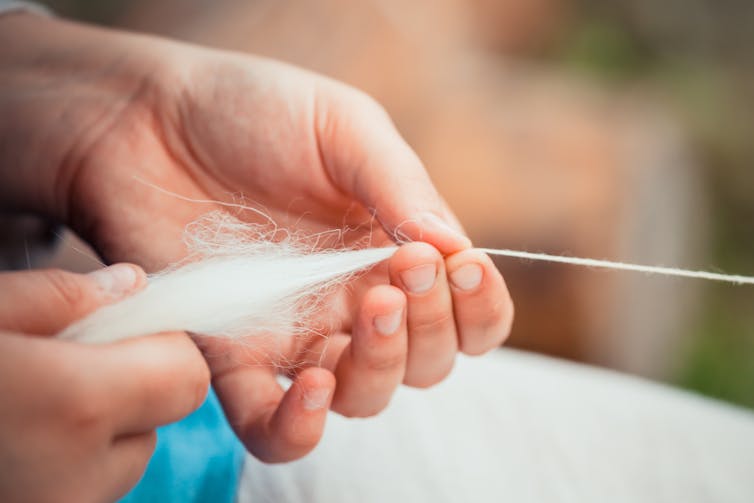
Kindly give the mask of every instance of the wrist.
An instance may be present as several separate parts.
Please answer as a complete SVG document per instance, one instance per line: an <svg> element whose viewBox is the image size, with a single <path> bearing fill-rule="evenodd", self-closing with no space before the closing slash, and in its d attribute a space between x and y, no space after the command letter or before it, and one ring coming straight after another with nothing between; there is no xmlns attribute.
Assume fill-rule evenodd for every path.
<svg viewBox="0 0 754 503"><path fill-rule="evenodd" d="M160 61L154 49L140 50L148 38L27 13L16 13L0 16L0 116L3 120L0 124L0 208L16 211L31 211L62 221L67 220L70 188L85 152L113 126L125 109L136 105L138 95L146 88Z"/></svg>

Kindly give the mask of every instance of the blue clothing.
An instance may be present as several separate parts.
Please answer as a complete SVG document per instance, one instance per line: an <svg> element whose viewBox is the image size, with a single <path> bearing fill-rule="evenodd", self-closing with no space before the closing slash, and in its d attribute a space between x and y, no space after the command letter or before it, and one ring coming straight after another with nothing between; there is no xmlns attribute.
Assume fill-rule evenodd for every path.
<svg viewBox="0 0 754 503"><path fill-rule="evenodd" d="M208 397L201 407L182 421L160 428L155 452L142 479L136 487L122 499L120 503L142 503L147 502L174 503L234 503L236 496L245 450L228 424L214 391L210 390Z"/></svg>

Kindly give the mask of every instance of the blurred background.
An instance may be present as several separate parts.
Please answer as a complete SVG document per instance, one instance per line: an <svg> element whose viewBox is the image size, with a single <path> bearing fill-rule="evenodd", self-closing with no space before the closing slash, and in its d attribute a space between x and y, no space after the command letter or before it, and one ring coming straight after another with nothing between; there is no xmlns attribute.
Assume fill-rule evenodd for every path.
<svg viewBox="0 0 754 503"><path fill-rule="evenodd" d="M46 2L61 15L282 59L338 78L365 90L385 105L478 245L740 273L754 275L754 2L747 0L413 0L138 0L134 1L52 0ZM511 345L657 379L754 408L754 289L750 288L501 259L496 262L505 275L517 305L517 319ZM59 258L70 268L92 268L68 245Z"/></svg>

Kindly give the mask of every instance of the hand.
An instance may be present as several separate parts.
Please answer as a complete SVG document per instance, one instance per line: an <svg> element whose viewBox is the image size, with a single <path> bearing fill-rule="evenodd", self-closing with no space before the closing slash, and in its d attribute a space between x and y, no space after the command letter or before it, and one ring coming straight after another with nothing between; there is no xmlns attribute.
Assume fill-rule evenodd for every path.
<svg viewBox="0 0 754 503"><path fill-rule="evenodd" d="M105 346L85 346L41 336L54 334L74 320L105 303L111 302L140 288L146 282L144 272L135 266L120 264L87 276L58 271L43 271L0 274L0 467L0 500L4 502L113 501L122 496L139 480L155 446L155 427L178 420L199 406L205 398L209 382L209 372L198 350L184 334L160 334Z"/></svg>
<svg viewBox="0 0 754 503"><path fill-rule="evenodd" d="M275 62L250 56L207 50L145 37L103 32L55 21L17 19L17 23L46 23L45 33L58 33L57 49L73 38L93 52L66 55L80 67L90 68L95 60L99 72L59 92L56 100L73 119L79 136L45 165L56 167L40 179L56 181L30 199L71 225L110 260L132 260L156 270L186 254L180 237L187 223L220 205L202 204L171 196L140 183L135 177L190 199L229 201L235 193L260 206L283 228L312 232L350 227L349 243L367 239L374 245L387 244L396 233L418 242L403 246L385 266L378 268L335 296L324 324L330 329L330 337L244 341L240 345L217 339L198 339L212 369L213 381L231 423L252 453L266 461L291 460L308 452L320 438L327 407L350 416L368 416L384 408L398 383L423 387L439 382L451 369L457 350L476 355L498 346L508 334L514 310L502 278L487 256L472 249L456 220L431 183L419 159L397 133L384 110L364 94L326 78ZM29 106L26 113L14 112L23 124L49 123L49 112ZM275 380L279 370L296 380L286 393ZM35 76L54 86L49 71ZM75 107L64 108L71 95L79 97ZM51 132L50 137L67 137L63 130ZM374 214L382 228L369 225ZM241 215L251 220L258 218L250 211Z"/></svg>

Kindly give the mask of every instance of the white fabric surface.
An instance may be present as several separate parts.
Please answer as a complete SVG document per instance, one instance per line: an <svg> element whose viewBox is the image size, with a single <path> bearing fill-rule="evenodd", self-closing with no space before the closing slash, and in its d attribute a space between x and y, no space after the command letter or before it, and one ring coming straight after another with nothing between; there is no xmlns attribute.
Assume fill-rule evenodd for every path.
<svg viewBox="0 0 754 503"><path fill-rule="evenodd" d="M245 465L238 503L277 502L499 502L754 502L754 413L632 377L507 349L483 358L460 358L451 378L429 390L399 389L389 409L376 418L357 420L331 415L323 440L316 450L303 460L283 465L265 465L249 457Z"/></svg>

